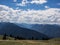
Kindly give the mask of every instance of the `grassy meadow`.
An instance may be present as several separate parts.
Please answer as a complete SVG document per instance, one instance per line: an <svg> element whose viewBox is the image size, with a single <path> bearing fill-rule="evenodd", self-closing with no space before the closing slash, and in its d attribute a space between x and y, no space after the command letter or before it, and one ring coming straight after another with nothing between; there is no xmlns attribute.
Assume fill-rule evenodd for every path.
<svg viewBox="0 0 60 45"><path fill-rule="evenodd" d="M0 35L0 45L60 45L60 38L58 38L47 40L14 40L14 38L9 37L8 36L6 40L1 39L4 37Z"/></svg>

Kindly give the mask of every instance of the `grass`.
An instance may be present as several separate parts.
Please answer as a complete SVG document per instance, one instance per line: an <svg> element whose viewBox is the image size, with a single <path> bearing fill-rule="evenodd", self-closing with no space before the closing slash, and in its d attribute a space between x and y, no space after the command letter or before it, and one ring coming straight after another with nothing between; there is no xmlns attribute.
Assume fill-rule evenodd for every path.
<svg viewBox="0 0 60 45"><path fill-rule="evenodd" d="M7 40L2 40L3 36L0 35L0 45L60 45L60 38L56 38L48 40L14 40L14 38L8 37L7 36Z"/></svg>
<svg viewBox="0 0 60 45"><path fill-rule="evenodd" d="M1 34L0 36L0 40L2 40L3 36Z"/></svg>
<svg viewBox="0 0 60 45"><path fill-rule="evenodd" d="M9 41L5 40L7 41L0 41L1 42L0 45L46 45L47 43L40 42L36 42L35 40L35 42L31 40L15 40L17 41L13 40L7 40Z"/></svg>
<svg viewBox="0 0 60 45"><path fill-rule="evenodd" d="M0 40L0 45L60 45L60 41L56 40L58 41L52 40L44 40L46 41L40 40Z"/></svg>
<svg viewBox="0 0 60 45"><path fill-rule="evenodd" d="M9 40L14 40L14 38L7 36L6 35L6 39ZM3 35L0 35L0 40L3 40Z"/></svg>

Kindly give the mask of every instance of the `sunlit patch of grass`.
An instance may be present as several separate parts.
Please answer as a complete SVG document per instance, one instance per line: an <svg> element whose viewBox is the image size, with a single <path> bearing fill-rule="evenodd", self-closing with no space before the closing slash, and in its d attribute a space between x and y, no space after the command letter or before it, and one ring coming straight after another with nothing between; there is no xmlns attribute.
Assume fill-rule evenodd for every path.
<svg viewBox="0 0 60 45"><path fill-rule="evenodd" d="M2 40L3 36L4 35L0 35L0 40Z"/></svg>
<svg viewBox="0 0 60 45"><path fill-rule="evenodd" d="M7 36L6 35L6 40L14 40L14 38ZM0 35L0 40L3 40L3 35Z"/></svg>

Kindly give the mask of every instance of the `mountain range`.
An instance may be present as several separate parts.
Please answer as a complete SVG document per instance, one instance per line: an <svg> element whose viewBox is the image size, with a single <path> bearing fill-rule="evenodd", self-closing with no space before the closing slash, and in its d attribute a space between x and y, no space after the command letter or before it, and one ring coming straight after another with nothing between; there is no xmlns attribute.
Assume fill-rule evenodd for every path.
<svg viewBox="0 0 60 45"><path fill-rule="evenodd" d="M22 23L24 24L15 24L17 25L21 27L22 27L35 30L44 34L51 38L56 38L60 37L60 25L56 24L26 24Z"/></svg>
<svg viewBox="0 0 60 45"><path fill-rule="evenodd" d="M11 23L6 23L2 22L4 23L0 23L0 35L4 35L5 34L9 36L9 35L13 35L13 37L18 37L16 36L22 37L28 39L32 39L32 37L35 39L48 39L48 36L42 33L31 29L23 28L15 24Z"/></svg>

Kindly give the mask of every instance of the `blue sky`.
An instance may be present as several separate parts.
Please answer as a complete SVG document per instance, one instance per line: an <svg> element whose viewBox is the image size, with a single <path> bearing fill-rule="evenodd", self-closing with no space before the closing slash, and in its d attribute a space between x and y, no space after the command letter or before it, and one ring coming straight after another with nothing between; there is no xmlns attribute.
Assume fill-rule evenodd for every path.
<svg viewBox="0 0 60 45"><path fill-rule="evenodd" d="M2 16L1 16L2 18L0 18L1 20L5 21L6 20L6 22L16 22L16 20L19 20L17 22L19 22L19 23L23 23L24 22L24 23L29 23L30 22L30 23L47 23L50 22L50 23L60 23L60 0L0 0L0 10L2 11L0 13ZM5 16L6 18L5 19L3 18L4 17L3 14L5 14ZM1 9L1 6L3 9ZM5 10L8 10L8 11L5 11ZM7 9L6 9L7 6ZM7 20L10 20L10 21ZM44 17L44 16L46 16ZM6 13L7 12L7 13ZM39 13L40 12L40 13ZM35 14L36 14L36 15ZM21 20L22 19L22 20ZM20 21L20 22L19 22Z"/></svg>
<svg viewBox="0 0 60 45"><path fill-rule="evenodd" d="M25 9L23 10L28 9L33 9L37 10L41 9L45 9L44 5L45 6L48 6L52 8L60 8L60 5L57 4L60 3L60 0L47 0L47 3L41 4L26 4L26 6L16 6L17 3L21 3L23 1L21 0L17 0L15 3L14 0L0 0L0 4L2 5L6 5L15 9L18 7L21 9ZM32 1L30 0L26 0L30 2Z"/></svg>

